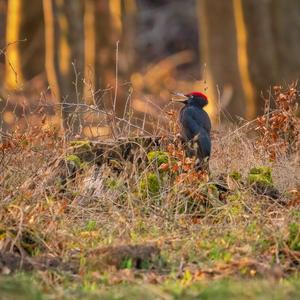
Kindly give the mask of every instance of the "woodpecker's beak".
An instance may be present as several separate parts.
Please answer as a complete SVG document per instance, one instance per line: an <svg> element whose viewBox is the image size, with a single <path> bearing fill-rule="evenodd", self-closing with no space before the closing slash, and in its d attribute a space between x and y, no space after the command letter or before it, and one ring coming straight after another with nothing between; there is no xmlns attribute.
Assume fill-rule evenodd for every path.
<svg viewBox="0 0 300 300"><path fill-rule="evenodd" d="M182 93L172 92L171 94L175 96L176 96L176 98L172 97L171 100L172 102L176 102L185 103L185 102L188 98L187 96Z"/></svg>

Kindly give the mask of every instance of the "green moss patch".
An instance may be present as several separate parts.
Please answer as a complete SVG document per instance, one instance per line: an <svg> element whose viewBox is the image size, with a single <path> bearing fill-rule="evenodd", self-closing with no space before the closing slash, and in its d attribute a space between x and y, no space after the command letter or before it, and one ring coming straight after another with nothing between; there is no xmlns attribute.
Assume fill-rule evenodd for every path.
<svg viewBox="0 0 300 300"><path fill-rule="evenodd" d="M169 159L169 156L167 152L159 151L152 151L147 154L148 161L151 162L149 163L156 162L158 166L159 166L164 163L168 163Z"/></svg>
<svg viewBox="0 0 300 300"><path fill-rule="evenodd" d="M76 155L72 154L65 157L66 161L74 163L74 165L77 167L75 168L80 168L81 166L81 161L79 157Z"/></svg>
<svg viewBox="0 0 300 300"><path fill-rule="evenodd" d="M85 150L86 151L90 151L91 149L91 145L89 141L81 140L77 141L72 141L71 140L70 145L73 147L77 149Z"/></svg>
<svg viewBox="0 0 300 300"><path fill-rule="evenodd" d="M258 167L256 167L251 169L248 175L248 182L251 184L258 184L262 186L268 187L272 187L273 185L273 181L270 167L262 166Z"/></svg>
<svg viewBox="0 0 300 300"><path fill-rule="evenodd" d="M242 177L241 173L237 172L238 171L234 171L230 173L229 176L231 178L235 180L235 181L239 181L243 178Z"/></svg>
<svg viewBox="0 0 300 300"><path fill-rule="evenodd" d="M298 223L294 223L294 222L289 224L289 233L288 244L293 251L300 251L300 227Z"/></svg>
<svg viewBox="0 0 300 300"><path fill-rule="evenodd" d="M140 182L140 191L142 195L156 195L158 194L160 190L161 184L158 174L152 172L145 174L145 175Z"/></svg>

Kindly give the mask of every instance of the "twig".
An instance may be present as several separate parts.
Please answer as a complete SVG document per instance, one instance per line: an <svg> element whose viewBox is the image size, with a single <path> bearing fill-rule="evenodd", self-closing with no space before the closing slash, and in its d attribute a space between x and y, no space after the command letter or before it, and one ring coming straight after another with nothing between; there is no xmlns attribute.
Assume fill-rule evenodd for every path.
<svg viewBox="0 0 300 300"><path fill-rule="evenodd" d="M119 45L119 39L116 43L116 56L115 73L115 90L113 104L113 125L112 132L115 138L116 120L116 106L118 90L118 63Z"/></svg>

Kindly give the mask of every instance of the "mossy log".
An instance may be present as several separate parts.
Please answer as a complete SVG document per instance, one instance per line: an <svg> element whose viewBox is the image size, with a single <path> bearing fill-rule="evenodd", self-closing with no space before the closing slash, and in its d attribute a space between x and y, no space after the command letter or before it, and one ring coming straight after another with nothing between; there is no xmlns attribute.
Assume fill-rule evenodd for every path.
<svg viewBox="0 0 300 300"><path fill-rule="evenodd" d="M94 141L74 141L70 142L70 146L65 155L56 158L45 166L39 169L38 172L23 184L19 191L25 190L29 190L33 191L33 196L38 196L42 194L46 191L49 194L55 193L58 190L62 193L66 192L68 184L74 180L84 165L88 163L91 167L96 164L98 168L106 164L117 172L121 172L124 164L129 162L135 164L141 168L147 160L147 152L165 148L167 144L174 142L174 138L168 137L145 136L145 137L122 138L114 140ZM15 193L5 198L2 204L8 204L18 195Z"/></svg>
<svg viewBox="0 0 300 300"><path fill-rule="evenodd" d="M78 156L82 162L93 162L96 164L101 165L105 163L109 163L111 160L126 161L140 163L142 159L145 160L148 152L165 148L167 144L173 142L172 138L166 138L151 136L147 136L143 137L121 138L115 140L95 141L97 142L89 141L74 141L70 143L71 147L70 148L71 154Z"/></svg>

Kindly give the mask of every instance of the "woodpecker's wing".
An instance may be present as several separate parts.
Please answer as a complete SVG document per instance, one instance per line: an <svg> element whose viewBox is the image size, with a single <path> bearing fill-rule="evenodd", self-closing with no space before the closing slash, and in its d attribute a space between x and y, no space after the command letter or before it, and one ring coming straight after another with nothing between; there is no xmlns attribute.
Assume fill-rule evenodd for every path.
<svg viewBox="0 0 300 300"><path fill-rule="evenodd" d="M198 144L201 149L201 153L203 157L201 158L209 157L211 153L211 139L209 135L208 135L206 131L202 130L199 132L198 139Z"/></svg>
<svg viewBox="0 0 300 300"><path fill-rule="evenodd" d="M211 141L210 137L211 123L209 118L207 114L204 110L193 107L184 107L181 112L180 117L180 121L182 125L185 137L189 140L196 138L199 147L201 147L202 156L205 157L210 156L211 150Z"/></svg>
<svg viewBox="0 0 300 300"><path fill-rule="evenodd" d="M198 132L199 134L200 130L205 130L208 135L210 134L211 128L211 123L208 114L203 110L199 108L191 106L192 107L185 107L181 110L180 117L180 121L184 129L188 129L188 133L187 138L192 139Z"/></svg>

